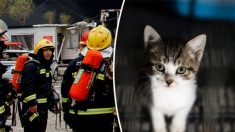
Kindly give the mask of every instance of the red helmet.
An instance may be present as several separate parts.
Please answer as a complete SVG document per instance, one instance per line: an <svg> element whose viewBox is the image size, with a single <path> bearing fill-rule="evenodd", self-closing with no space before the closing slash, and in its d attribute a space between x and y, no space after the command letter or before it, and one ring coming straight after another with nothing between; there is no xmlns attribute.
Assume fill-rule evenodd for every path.
<svg viewBox="0 0 235 132"><path fill-rule="evenodd" d="M87 45L87 40L89 32L87 31L85 32L84 32L81 38L80 45Z"/></svg>

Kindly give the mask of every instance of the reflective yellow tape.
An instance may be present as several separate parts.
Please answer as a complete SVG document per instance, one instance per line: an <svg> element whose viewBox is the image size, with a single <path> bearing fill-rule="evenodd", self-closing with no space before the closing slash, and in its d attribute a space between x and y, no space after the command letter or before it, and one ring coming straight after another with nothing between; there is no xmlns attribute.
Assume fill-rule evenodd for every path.
<svg viewBox="0 0 235 132"><path fill-rule="evenodd" d="M71 114L75 114L75 111L73 110L69 110L70 115Z"/></svg>
<svg viewBox="0 0 235 132"><path fill-rule="evenodd" d="M34 95L26 96L28 97L24 98L23 102L26 103L34 99L36 99L36 94L32 94Z"/></svg>
<svg viewBox="0 0 235 132"><path fill-rule="evenodd" d="M5 108L4 105L0 107L0 114L4 113L5 112Z"/></svg>
<svg viewBox="0 0 235 132"><path fill-rule="evenodd" d="M8 106L9 106L9 103L7 102L4 103Z"/></svg>
<svg viewBox="0 0 235 132"><path fill-rule="evenodd" d="M47 103L47 98L43 98L41 99L37 99L37 102L40 103Z"/></svg>
<svg viewBox="0 0 235 132"><path fill-rule="evenodd" d="M108 108L96 108L88 109L85 111L78 111L78 113L76 114L81 115L90 115L105 114L109 114L114 112L114 108L112 107Z"/></svg>
<svg viewBox="0 0 235 132"><path fill-rule="evenodd" d="M71 100L68 98L63 98L62 96L62 102L65 103L69 102Z"/></svg>
<svg viewBox="0 0 235 132"><path fill-rule="evenodd" d="M100 80L104 80L105 75L100 73L97 75L98 80L99 79Z"/></svg>
<svg viewBox="0 0 235 132"><path fill-rule="evenodd" d="M39 116L38 113L34 113L31 117L30 115L29 121L30 120L31 123L35 118ZM40 125L39 123L38 125Z"/></svg>
<svg viewBox="0 0 235 132"><path fill-rule="evenodd" d="M77 72L73 72L72 75L73 78L76 78L77 74Z"/></svg>
<svg viewBox="0 0 235 132"><path fill-rule="evenodd" d="M45 74L46 73L46 69L40 69L40 74Z"/></svg>
<svg viewBox="0 0 235 132"><path fill-rule="evenodd" d="M49 77L51 75L48 73L46 73L46 77Z"/></svg>

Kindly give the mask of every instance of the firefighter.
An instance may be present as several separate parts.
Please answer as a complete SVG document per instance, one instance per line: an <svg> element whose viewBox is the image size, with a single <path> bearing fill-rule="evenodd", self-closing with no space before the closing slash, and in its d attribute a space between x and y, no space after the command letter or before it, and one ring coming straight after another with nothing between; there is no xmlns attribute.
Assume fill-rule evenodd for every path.
<svg viewBox="0 0 235 132"><path fill-rule="evenodd" d="M7 119L11 114L10 104L11 105L13 104L16 97L16 92L12 86L8 79L4 78L3 77L2 75L7 71L5 66L0 63L0 132L8 132L12 130L11 126L5 124Z"/></svg>
<svg viewBox="0 0 235 132"><path fill-rule="evenodd" d="M89 32L87 31L85 32L84 32L81 38L81 41L79 43L80 49L80 53L87 45L87 40Z"/></svg>
<svg viewBox="0 0 235 132"><path fill-rule="evenodd" d="M38 132L45 132L46 130L48 114L49 100L50 99L49 95L51 95L52 85L52 78L50 70L50 66L52 62L53 58L54 46L51 41L50 41L46 39L43 39L36 43L36 44L34 48L34 54L30 54L28 55L32 58L27 62L26 62L23 71L22 69L21 82L20 91L21 95L20 100L22 106L19 110L19 114L21 119L21 123L24 128L24 131L27 132L33 131Z"/></svg>
<svg viewBox="0 0 235 132"><path fill-rule="evenodd" d="M3 20L0 19L0 59L4 58L3 57L3 51L6 47L4 43L6 43L4 42L8 40L8 38L5 34L5 32L6 32L8 28L6 24Z"/></svg>
<svg viewBox="0 0 235 132"><path fill-rule="evenodd" d="M3 74L7 71L7 67L0 63L0 132L5 131L7 132L12 130L11 127L5 124L7 119L11 114L10 109L10 105L14 103L14 100L16 96L16 93L8 79L4 78L3 79ZM0 39L1 47L7 39L7 38L3 32L5 29L5 31L7 30L7 26L4 21L3 22L0 18ZM2 48L1 50L1 58L2 56Z"/></svg>
<svg viewBox="0 0 235 132"><path fill-rule="evenodd" d="M63 79L61 86L62 104L64 115L64 119L67 124L71 127L73 131L85 132L96 131L108 132L112 132L113 123L114 117L113 113L115 104L114 101L114 95L113 90L112 75L110 65L112 52L113 50L111 46L112 37L110 31L105 27L100 25L100 26L94 28L89 32L88 39L87 47L83 49L81 53L70 63L66 70L64 74ZM103 59L97 75L94 80L89 92L87 100L82 101L72 99L69 94L70 89L75 77L76 77L78 71L81 67L82 61L88 50L97 50L102 53Z"/></svg>

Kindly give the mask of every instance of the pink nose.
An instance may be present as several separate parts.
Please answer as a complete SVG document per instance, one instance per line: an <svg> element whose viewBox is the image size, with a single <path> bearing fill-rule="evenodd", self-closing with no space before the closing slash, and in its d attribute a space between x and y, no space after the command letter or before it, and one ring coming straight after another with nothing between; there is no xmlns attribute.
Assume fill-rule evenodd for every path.
<svg viewBox="0 0 235 132"><path fill-rule="evenodd" d="M171 79L167 79L166 82L168 86L173 83L173 80Z"/></svg>

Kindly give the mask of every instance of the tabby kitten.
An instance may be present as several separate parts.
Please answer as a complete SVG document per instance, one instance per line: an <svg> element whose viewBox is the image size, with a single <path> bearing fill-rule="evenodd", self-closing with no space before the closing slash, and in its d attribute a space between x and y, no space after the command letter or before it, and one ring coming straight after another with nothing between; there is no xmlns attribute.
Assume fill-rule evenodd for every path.
<svg viewBox="0 0 235 132"><path fill-rule="evenodd" d="M195 101L196 97L196 74L198 70L203 53L206 42L206 35L203 34L196 37L186 43L168 42L162 40L160 36L152 27L147 25L144 30L145 54L145 70L150 80L150 87L152 98L151 96L152 103L150 107L150 111L152 119L153 128L155 132L167 132L166 125L164 116L172 117L170 128L170 132L185 132L187 117Z"/></svg>

